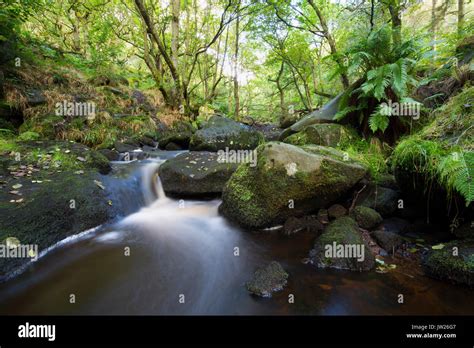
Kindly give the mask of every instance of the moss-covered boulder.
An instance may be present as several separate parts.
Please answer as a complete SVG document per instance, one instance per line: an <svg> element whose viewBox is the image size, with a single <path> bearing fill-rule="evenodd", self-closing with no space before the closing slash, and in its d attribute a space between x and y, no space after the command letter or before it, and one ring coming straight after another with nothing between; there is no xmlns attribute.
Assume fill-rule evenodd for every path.
<svg viewBox="0 0 474 348"><path fill-rule="evenodd" d="M383 221L382 216L376 211L370 208L363 206L357 206L352 210L350 215L353 217L360 227L367 230L371 229L375 227Z"/></svg>
<svg viewBox="0 0 474 348"><path fill-rule="evenodd" d="M355 131L346 126L333 123L323 123L321 124L316 124L308 126L300 132L291 135L284 140L284 142L296 145L302 145L311 144L334 147L341 146L350 142L358 138Z"/></svg>
<svg viewBox="0 0 474 348"><path fill-rule="evenodd" d="M330 204L346 193L366 174L366 169L357 163L348 161L344 162L325 154L310 153L296 146L277 142L272 142L261 146L257 150L257 165L253 167L248 164L242 164L232 176L224 188L220 210L224 215L244 226L256 228L266 227L283 222L290 216L301 216Z"/></svg>
<svg viewBox="0 0 474 348"><path fill-rule="evenodd" d="M37 244L40 251L71 235L99 225L111 219L111 212L105 192L94 180L100 183L100 176L91 170L80 175L69 171L49 175L48 178L34 183L30 180L16 180L9 182L8 186L0 191L0 244L8 237L15 237L23 244ZM9 275L11 271L28 261L28 259L11 259L0 258L0 279ZM21 188L14 189L19 192L13 196L9 191L21 184Z"/></svg>
<svg viewBox="0 0 474 348"><path fill-rule="evenodd" d="M217 116L212 116L202 129L198 130L191 138L189 146L190 150L195 151L210 151L215 152L219 150L224 150L227 148L231 150L248 149L254 149L259 145L265 141L262 133L251 129L249 126L241 124L225 117Z"/></svg>
<svg viewBox="0 0 474 348"><path fill-rule="evenodd" d="M339 204L334 204L328 208L328 214L329 218L334 219L341 217L347 214L347 209L343 206Z"/></svg>
<svg viewBox="0 0 474 348"><path fill-rule="evenodd" d="M211 197L220 195L226 183L237 168L239 164L222 162L217 153L207 152L190 152L180 154L174 158L170 159L160 166L159 173L165 194L175 197Z"/></svg>
<svg viewBox="0 0 474 348"><path fill-rule="evenodd" d="M373 269L375 264L375 258L367 244L359 231L357 223L350 216L343 216L330 223L316 241L314 247L310 252L310 262L320 268L332 268L356 271L365 271Z"/></svg>
<svg viewBox="0 0 474 348"><path fill-rule="evenodd" d="M271 297L272 293L283 289L287 282L288 275L279 263L274 260L265 267L259 268L255 273L252 280L246 284L247 290L251 293L258 296L265 297Z"/></svg>
<svg viewBox="0 0 474 348"><path fill-rule="evenodd" d="M433 250L424 258L423 262L424 270L428 275L438 279L451 281L455 283L464 284L474 288L474 240L470 239L471 240L453 241L447 244L441 250Z"/></svg>
<svg viewBox="0 0 474 348"><path fill-rule="evenodd" d="M187 149L189 145L190 140L195 130L191 123L184 121L178 120L173 123L171 127L164 129L159 130L157 137L159 146L161 149L165 149L169 143L173 143L176 146L180 147L180 149Z"/></svg>

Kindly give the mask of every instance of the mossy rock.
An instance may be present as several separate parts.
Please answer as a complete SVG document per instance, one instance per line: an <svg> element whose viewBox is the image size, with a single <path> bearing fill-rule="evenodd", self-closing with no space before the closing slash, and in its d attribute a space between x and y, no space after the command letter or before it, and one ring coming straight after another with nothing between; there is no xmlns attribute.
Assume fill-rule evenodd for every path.
<svg viewBox="0 0 474 348"><path fill-rule="evenodd" d="M354 218L358 225L364 229L370 230L378 225L383 221L382 216L378 212L373 209L363 206L356 206L352 211L350 215Z"/></svg>
<svg viewBox="0 0 474 348"><path fill-rule="evenodd" d="M170 128L161 130L158 132L157 137L160 148L164 149L169 143L173 143L185 149L188 148L190 140L195 130L191 123L185 121L179 120L174 122Z"/></svg>
<svg viewBox="0 0 474 348"><path fill-rule="evenodd" d="M203 128L199 130L192 136L189 147L193 151L211 151L215 152L219 150L225 150L226 148L232 150L248 150L255 149L256 147L264 142L263 134L254 130L247 126L239 123L227 118L219 116L212 116Z"/></svg>
<svg viewBox="0 0 474 348"><path fill-rule="evenodd" d="M241 164L225 186L223 193L223 202L220 209L223 214L232 220L246 227L261 228L284 222L288 217L305 215L330 204L348 192L366 173L366 168L356 163L344 162L329 156L307 152L300 148L292 145L278 142L271 142L257 148L257 165L252 167L248 164Z"/></svg>
<svg viewBox="0 0 474 348"><path fill-rule="evenodd" d="M218 154L209 152L189 152L178 155L174 158L168 160L160 166L159 173L163 188L166 194L174 197L214 197L220 195L226 183L239 165L236 163L228 163L220 162Z"/></svg>
<svg viewBox="0 0 474 348"><path fill-rule="evenodd" d="M375 265L375 258L367 244L366 244L359 231L358 226L355 220L348 216L343 216L330 223L316 241L314 247L310 252L310 261L319 268L332 268L356 271L365 271L373 269ZM347 251L338 254L338 248Z"/></svg>
<svg viewBox="0 0 474 348"><path fill-rule="evenodd" d="M291 135L284 140L284 142L296 145L304 145L311 144L334 147L343 147L351 142L359 139L359 138L354 130L346 126L332 123L323 123L321 124L317 124L311 125L305 128L300 132Z"/></svg>
<svg viewBox="0 0 474 348"><path fill-rule="evenodd" d="M398 206L398 200L400 196L398 192L389 188L384 187L371 184L362 192L358 199L358 203L359 205L371 208L375 210L383 216L386 217L393 215L396 211Z"/></svg>
<svg viewBox="0 0 474 348"><path fill-rule="evenodd" d="M255 273L253 279L246 284L247 290L251 293L258 296L265 297L271 297L273 292L280 291L287 283L288 274L277 261L273 261L265 267L259 268Z"/></svg>
<svg viewBox="0 0 474 348"><path fill-rule="evenodd" d="M29 180L21 181L24 186L20 189L24 201L20 203L10 203L12 196L6 191L0 192L0 242L9 237L15 237L23 244L37 244L40 251L71 235L99 225L109 220L111 215L104 190L98 187L93 180L101 180L97 173L89 171L81 175L70 172L55 173L48 176L48 180L40 184L34 184ZM11 271L27 261L27 259L0 259L0 278L8 275Z"/></svg>
<svg viewBox="0 0 474 348"><path fill-rule="evenodd" d="M428 275L438 279L445 280L474 287L474 239L460 241L456 240L446 244L442 250L433 250L424 258L423 262L424 270Z"/></svg>

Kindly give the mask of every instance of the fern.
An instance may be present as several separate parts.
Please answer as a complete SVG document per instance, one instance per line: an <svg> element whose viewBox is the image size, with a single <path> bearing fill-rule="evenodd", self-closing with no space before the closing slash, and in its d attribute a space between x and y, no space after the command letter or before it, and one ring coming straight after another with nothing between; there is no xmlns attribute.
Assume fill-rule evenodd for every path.
<svg viewBox="0 0 474 348"><path fill-rule="evenodd" d="M383 132L387 129L388 126L390 121L389 119L390 113L389 107L381 103L374 113L370 116L369 121L369 126L372 131L374 133L379 130Z"/></svg>
<svg viewBox="0 0 474 348"><path fill-rule="evenodd" d="M361 106L349 106L339 111L335 114L333 119L336 121L342 120L346 115L352 112L361 110Z"/></svg>
<svg viewBox="0 0 474 348"><path fill-rule="evenodd" d="M467 206L474 200L474 152L455 152L450 155L442 159L438 166L438 169L440 180L449 190L455 190L461 194L464 198Z"/></svg>
<svg viewBox="0 0 474 348"><path fill-rule="evenodd" d="M365 80L360 87L345 96L344 101L339 104L338 120L342 119L353 111L362 109L349 108L349 95L357 94L358 99L357 106L363 103L372 110L375 98L379 104L393 97L397 101L403 100L408 94L409 86L417 84L413 69L416 62L412 57L416 57L418 52L413 40L406 41L399 45L394 45L392 41L391 30L390 26L384 25L380 29L372 31L367 37L358 40L347 50L346 55L351 63L346 71L355 73L363 72ZM389 114L379 113L382 109L376 106L374 111L369 119L369 127L374 132L379 130L383 132L387 129L390 122Z"/></svg>

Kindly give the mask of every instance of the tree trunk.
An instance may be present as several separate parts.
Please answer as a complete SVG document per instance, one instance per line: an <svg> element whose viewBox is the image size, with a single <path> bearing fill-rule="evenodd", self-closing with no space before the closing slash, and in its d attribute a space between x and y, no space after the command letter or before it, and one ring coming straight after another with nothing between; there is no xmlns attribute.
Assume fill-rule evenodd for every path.
<svg viewBox="0 0 474 348"><path fill-rule="evenodd" d="M340 74L342 84L346 90L349 86L349 80L347 74L343 71L344 65L342 60L338 54L337 48L336 46L336 42L334 38L330 32L325 18L320 10L313 0L307 0L308 2L316 13L321 25L324 37L325 37L329 44L331 53L333 56L336 63L338 64L342 71Z"/></svg>
<svg viewBox="0 0 474 348"><path fill-rule="evenodd" d="M280 102L281 115L284 116L286 115L286 111L284 89L282 85L281 84L281 78L283 74L284 68L284 63L282 60L279 72L276 80L277 88L279 92Z"/></svg>
<svg viewBox="0 0 474 348"><path fill-rule="evenodd" d="M172 0L172 5L171 3L172 11L171 34L171 59L174 66L179 72L178 63L178 55L179 33L179 26L180 4L180 0ZM180 97L176 89L173 93L173 98L175 102L178 106Z"/></svg>
<svg viewBox="0 0 474 348"><path fill-rule="evenodd" d="M239 121L240 114L239 116L240 108L239 88L238 75L238 70L239 40L240 32L239 34L240 26L240 14L238 11L238 16L236 20L235 29L235 43L234 66L234 118ZM240 3L239 1L238 8L239 12Z"/></svg>
<svg viewBox="0 0 474 348"><path fill-rule="evenodd" d="M431 26L430 24L431 30L432 50L435 51L436 49L436 43L435 45L436 37L436 22L437 24L436 12L437 0L432 0L431 17Z"/></svg>
<svg viewBox="0 0 474 348"><path fill-rule="evenodd" d="M146 24L147 30L150 33L153 40L157 46L160 53L169 69L174 83L174 87L175 95L171 104L172 107L177 108L180 106L184 95L181 86L181 79L177 67L173 62L168 53L165 46L157 32L147 11L143 3L143 0L135 0L135 4L137 9L145 24Z"/></svg>
<svg viewBox="0 0 474 348"><path fill-rule="evenodd" d="M389 6L389 11L391 16L392 28L392 37L393 45L398 47L401 43L401 24L402 26L401 18L401 14L399 0L393 0L393 1Z"/></svg>
<svg viewBox="0 0 474 348"><path fill-rule="evenodd" d="M464 18L465 14L464 9L464 0L458 0L458 19L457 23L458 29L458 34L461 35L462 33L464 22Z"/></svg>

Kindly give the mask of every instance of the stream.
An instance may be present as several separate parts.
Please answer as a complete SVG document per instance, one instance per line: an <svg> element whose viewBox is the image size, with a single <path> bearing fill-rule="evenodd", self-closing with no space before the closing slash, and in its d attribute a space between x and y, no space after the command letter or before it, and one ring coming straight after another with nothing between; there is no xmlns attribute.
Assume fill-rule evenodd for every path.
<svg viewBox="0 0 474 348"><path fill-rule="evenodd" d="M113 163L113 173L104 178L104 185L112 190L114 204L120 204L127 215L109 224L70 237L51 248L16 277L0 285L0 314L17 315L115 315L198 314L250 315L261 314L275 315L296 314L336 315L474 314L474 303L471 290L425 277L415 265L401 262L396 270L383 274L372 272L363 273L333 270L321 270L302 262L314 243L314 236L306 232L288 238L275 233L250 233L231 224L218 214L219 200L203 201L171 199L165 196L156 172L160 164L178 152L158 151L156 158L140 161ZM290 275L288 287L269 298L256 298L247 292L245 285L256 269L272 260L277 260ZM398 294L404 294L404 304L398 303ZM294 303L288 302L289 294L294 295ZM76 301L71 303L71 294ZM134 185L138 190L130 191ZM235 255L236 246L239 252Z"/></svg>

